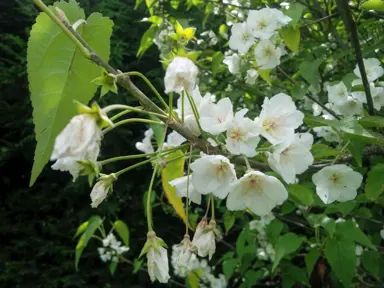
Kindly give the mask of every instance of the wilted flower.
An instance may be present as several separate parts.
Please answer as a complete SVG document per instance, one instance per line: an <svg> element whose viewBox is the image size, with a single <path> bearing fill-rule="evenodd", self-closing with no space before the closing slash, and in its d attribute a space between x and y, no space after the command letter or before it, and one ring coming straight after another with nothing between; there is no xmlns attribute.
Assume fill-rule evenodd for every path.
<svg viewBox="0 0 384 288"><path fill-rule="evenodd" d="M92 209L97 207L105 200L108 195L113 189L113 182L117 180L117 178L113 173L109 175L102 175L99 180L94 186L91 192L90 196L92 201L91 205Z"/></svg>
<svg viewBox="0 0 384 288"><path fill-rule="evenodd" d="M209 224L207 223L207 219L204 217L198 225L195 232L192 242L192 244L196 246L198 251L198 255L202 257L206 257L208 255L211 260L212 256L215 252L216 247L215 240L215 236L216 222L212 220L211 220Z"/></svg>

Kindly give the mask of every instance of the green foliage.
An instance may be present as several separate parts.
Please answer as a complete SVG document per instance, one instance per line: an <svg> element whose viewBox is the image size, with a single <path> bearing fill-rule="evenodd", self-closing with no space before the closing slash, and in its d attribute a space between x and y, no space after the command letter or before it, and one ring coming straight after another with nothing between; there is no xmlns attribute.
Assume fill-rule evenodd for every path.
<svg viewBox="0 0 384 288"><path fill-rule="evenodd" d="M274 262L272 267L272 271L274 271L282 259L284 257L294 252L299 249L303 241L303 239L295 234L293 233L288 233L283 235L278 239L278 240L275 247L275 257Z"/></svg>
<svg viewBox="0 0 384 288"><path fill-rule="evenodd" d="M28 44L28 77L30 85L31 98L34 109L33 115L37 145L30 183L32 185L48 161L53 148L55 138L64 127L71 117L75 116L75 109L72 108L74 99L86 104L93 96L97 88L91 82L100 72L99 68L84 57L77 47L45 13L40 13L32 29ZM112 31L113 22L99 13L93 13L87 20L87 24L80 27L78 31L89 44L104 60L108 61L110 48L109 41ZM54 4L66 13L68 19L72 23L79 19L85 19L84 12L74 0L69 3L62 1ZM63 52L59 54L61 60L57 62L58 50Z"/></svg>
<svg viewBox="0 0 384 288"><path fill-rule="evenodd" d="M384 190L384 179L383 175L384 171L384 164L379 164L375 166L369 171L367 180L366 184L366 188L365 192L367 197L373 201L377 199Z"/></svg>
<svg viewBox="0 0 384 288"><path fill-rule="evenodd" d="M114 222L113 226L118 234L121 238L122 239L125 246L129 246L129 231L128 226L123 222L124 221L118 220Z"/></svg>

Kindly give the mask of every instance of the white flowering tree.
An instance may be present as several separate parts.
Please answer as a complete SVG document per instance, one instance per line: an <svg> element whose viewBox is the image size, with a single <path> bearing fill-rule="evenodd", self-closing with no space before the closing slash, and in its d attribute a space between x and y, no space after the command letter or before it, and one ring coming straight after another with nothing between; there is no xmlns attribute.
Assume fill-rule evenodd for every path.
<svg viewBox="0 0 384 288"><path fill-rule="evenodd" d="M292 2L235 0L211 1L192 0L144 1L136 0L136 6L146 5L150 27L142 37L137 57L144 57L149 46L156 45L164 68L164 87L156 87L139 71L122 71L108 64L113 21L95 12L88 17L74 0L57 2L48 8L41 0L33 0L42 11L32 29L28 47L28 71L37 145L31 179L32 186L47 161L54 161L51 169L69 172L75 182L78 177L87 176L91 187L90 205L95 208L112 196L113 184L141 165L152 166L153 172L147 192L141 191L146 204L147 239L139 256L129 250L129 225L120 220L110 224L100 215L91 217L78 228L75 264L77 268L83 251L91 239L100 243L98 251L101 261L108 263L112 275L118 265L129 264L134 266L133 273L145 269L151 280L179 287L381 287L384 275L383 239L384 143L384 79L382 37L376 41L375 29L365 29L365 25L372 25L382 32L384 4L380 1L314 0ZM167 248L168 235L156 235L156 219L152 219L153 195L157 177L161 179L161 185L176 216L185 223L185 231L180 231L178 245ZM139 154L103 159L98 153L107 133L119 133L117 127L133 123L147 127L142 141L135 144ZM103 96L117 103L120 89L126 89L137 102L137 106L113 104L101 108L96 101ZM107 174L109 163L137 158L137 163ZM147 96L134 85L136 78L144 80L152 92ZM139 239L142 235L132 235L131 239ZM142 117L129 117L132 112Z"/></svg>

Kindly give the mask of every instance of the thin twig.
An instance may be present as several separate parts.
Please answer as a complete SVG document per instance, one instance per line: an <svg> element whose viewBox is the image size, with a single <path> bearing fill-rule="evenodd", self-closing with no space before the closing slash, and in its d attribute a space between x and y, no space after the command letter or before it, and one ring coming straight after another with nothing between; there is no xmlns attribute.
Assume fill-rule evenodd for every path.
<svg viewBox="0 0 384 288"><path fill-rule="evenodd" d="M350 34L350 38L352 46L354 47L356 60L358 65L361 76L362 81L367 100L368 111L370 115L374 115L374 108L370 88L364 64L360 43L358 38L358 34L356 24L352 17L351 10L350 11L348 0L337 0L336 2L339 10L342 14L343 21L346 29Z"/></svg>

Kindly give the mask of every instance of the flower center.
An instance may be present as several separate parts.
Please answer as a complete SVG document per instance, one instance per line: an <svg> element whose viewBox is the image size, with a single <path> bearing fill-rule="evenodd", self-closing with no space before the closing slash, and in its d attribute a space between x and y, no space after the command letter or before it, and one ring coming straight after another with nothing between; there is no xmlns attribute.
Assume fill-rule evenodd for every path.
<svg viewBox="0 0 384 288"><path fill-rule="evenodd" d="M267 23L265 19L262 19L256 23L258 24L256 25L257 29L262 30L266 28L267 27Z"/></svg>
<svg viewBox="0 0 384 288"><path fill-rule="evenodd" d="M275 120L276 119L265 119L267 120L263 121L263 126L267 132L271 130L272 130L276 129L278 125L277 124Z"/></svg>
<svg viewBox="0 0 384 288"><path fill-rule="evenodd" d="M250 35L249 34L245 32L245 33L242 34L242 40L245 42L250 40Z"/></svg>
<svg viewBox="0 0 384 288"><path fill-rule="evenodd" d="M255 192L262 193L263 191L263 185L261 177L256 175L252 175L250 176L249 176L247 184L248 184L248 189L246 190L252 189L252 191L257 191Z"/></svg>
<svg viewBox="0 0 384 288"><path fill-rule="evenodd" d="M245 136L244 130L243 132L239 127L237 127L235 128L230 131L230 135L229 136L232 140L237 141L242 141Z"/></svg>
<svg viewBox="0 0 384 288"><path fill-rule="evenodd" d="M221 162L220 164L216 166L216 173L217 177L225 176L226 172L228 168L228 164L222 161Z"/></svg>
<svg viewBox="0 0 384 288"><path fill-rule="evenodd" d="M274 55L274 52L272 48L273 47L267 46L263 48L263 55L266 57L270 57Z"/></svg>
<svg viewBox="0 0 384 288"><path fill-rule="evenodd" d="M335 173L331 175L329 179L333 184L337 185L341 183L341 179L340 175L339 175L336 173Z"/></svg>

